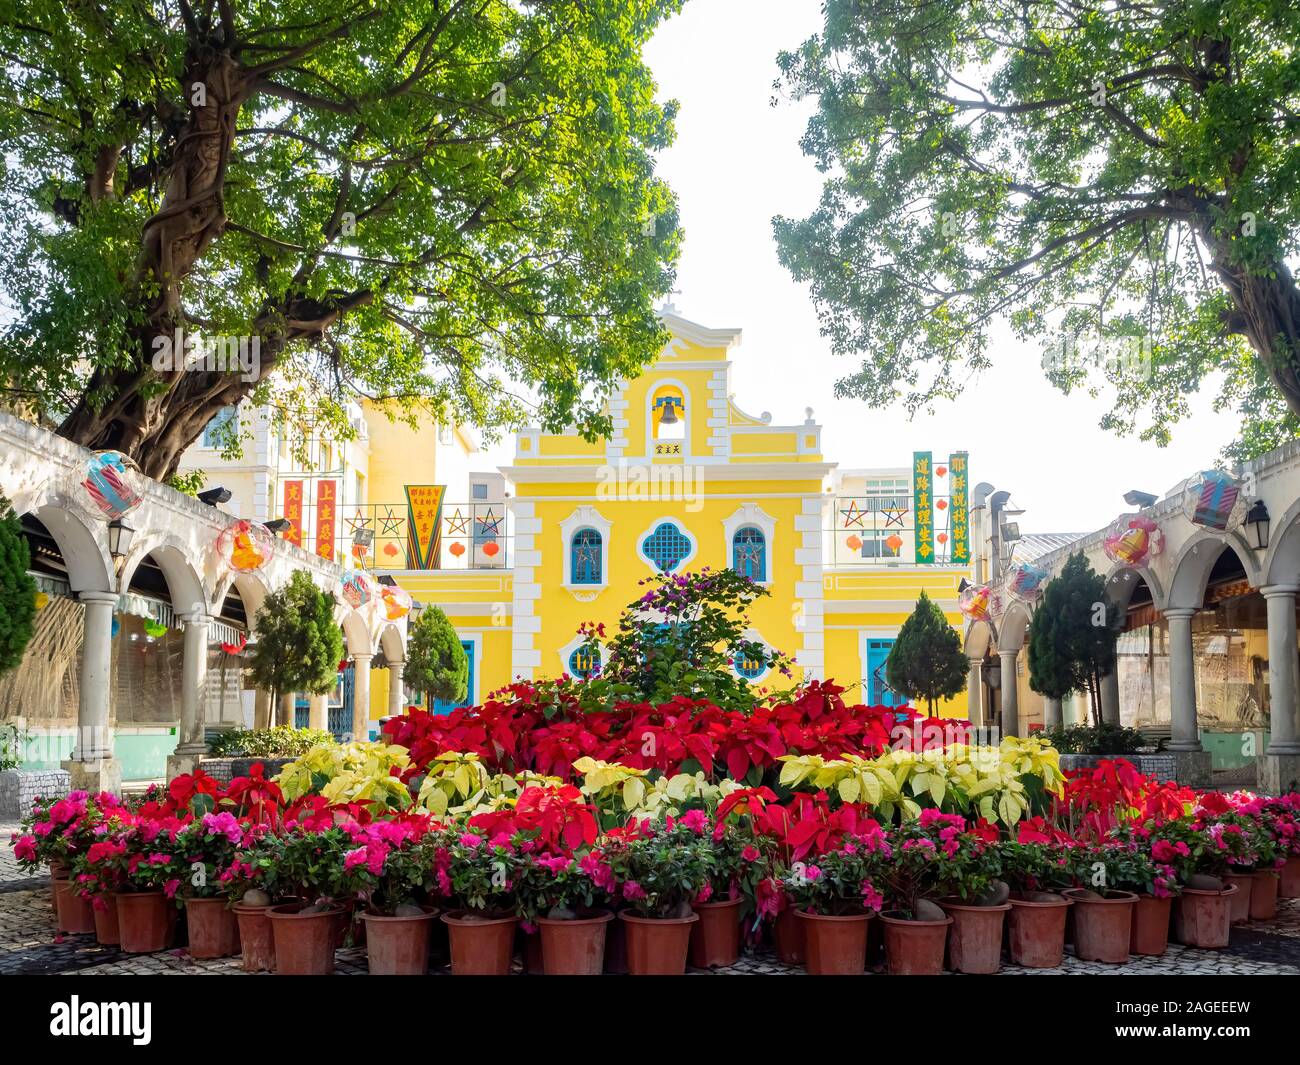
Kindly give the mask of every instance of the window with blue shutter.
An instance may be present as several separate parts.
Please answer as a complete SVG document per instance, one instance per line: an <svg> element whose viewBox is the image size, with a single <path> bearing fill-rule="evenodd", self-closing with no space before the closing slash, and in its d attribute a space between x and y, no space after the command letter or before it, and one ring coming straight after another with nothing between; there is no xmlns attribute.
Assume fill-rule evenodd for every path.
<svg viewBox="0 0 1300 1065"><path fill-rule="evenodd" d="M766 545L764 533L756 526L743 526L734 533L732 542L733 560L733 570L757 582L766 581Z"/></svg>
<svg viewBox="0 0 1300 1065"><path fill-rule="evenodd" d="M674 572L684 559L691 554L692 548L690 539L673 522L662 522L642 541L642 552L660 572L669 573Z"/></svg>
<svg viewBox="0 0 1300 1065"><path fill-rule="evenodd" d="M596 529L584 528L574 533L571 544L571 583L578 585L597 585L602 583L602 536Z"/></svg>

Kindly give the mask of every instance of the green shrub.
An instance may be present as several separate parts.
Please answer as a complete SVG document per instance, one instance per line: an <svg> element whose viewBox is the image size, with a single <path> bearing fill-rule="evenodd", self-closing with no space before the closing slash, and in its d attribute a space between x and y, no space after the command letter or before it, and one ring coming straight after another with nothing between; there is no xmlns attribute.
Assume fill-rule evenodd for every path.
<svg viewBox="0 0 1300 1065"><path fill-rule="evenodd" d="M219 733L209 744L210 753L217 757L299 757L315 746L333 741L332 735L324 730L277 726L269 728L249 730L238 728Z"/></svg>
<svg viewBox="0 0 1300 1065"><path fill-rule="evenodd" d="M1062 753L1094 755L1118 755L1136 753L1140 748L1151 745L1139 730L1110 723L1104 723L1098 726L1084 725L1060 726L1044 731L1043 735Z"/></svg>

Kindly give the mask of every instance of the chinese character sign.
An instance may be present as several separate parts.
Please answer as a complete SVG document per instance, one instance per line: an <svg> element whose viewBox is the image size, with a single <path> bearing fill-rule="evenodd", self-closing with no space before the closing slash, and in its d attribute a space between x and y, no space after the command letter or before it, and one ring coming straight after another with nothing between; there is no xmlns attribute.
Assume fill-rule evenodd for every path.
<svg viewBox="0 0 1300 1065"><path fill-rule="evenodd" d="M301 548L303 536L302 518L303 514L303 500L304 482L300 480L290 480L284 482L283 517L290 522L290 528L284 533L284 539Z"/></svg>
<svg viewBox="0 0 1300 1065"><path fill-rule="evenodd" d="M337 524L337 496L338 482L334 480L322 480L317 483L316 543L316 553L322 558L333 561L335 554L335 543Z"/></svg>
<svg viewBox="0 0 1300 1065"><path fill-rule="evenodd" d="M422 569L436 568L439 556L440 541L441 511L446 486L438 485L407 485L405 489L408 502L408 555L413 568Z"/></svg>
<svg viewBox="0 0 1300 1065"><path fill-rule="evenodd" d="M934 564L933 483L932 456L930 452L914 452L912 475L913 497L913 509L915 517L915 556L917 564Z"/></svg>
<svg viewBox="0 0 1300 1065"><path fill-rule="evenodd" d="M951 536L951 561L955 564L967 565L970 561L970 543L968 522L969 508L968 452L958 452L951 455L949 461L949 480Z"/></svg>

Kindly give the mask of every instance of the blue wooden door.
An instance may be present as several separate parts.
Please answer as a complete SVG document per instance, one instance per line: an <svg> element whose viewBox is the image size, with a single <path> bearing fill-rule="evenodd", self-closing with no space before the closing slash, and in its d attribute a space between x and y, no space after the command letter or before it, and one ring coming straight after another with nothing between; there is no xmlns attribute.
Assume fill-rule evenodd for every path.
<svg viewBox="0 0 1300 1065"><path fill-rule="evenodd" d="M436 714L446 714L458 707L472 705L474 696L476 673L475 646L473 641L463 640L461 644L465 651L468 663L467 685L465 698L457 703L440 699L435 701L432 712Z"/></svg>
<svg viewBox="0 0 1300 1065"><path fill-rule="evenodd" d="M895 641L893 639L873 638L867 640L867 704L872 705L897 706L906 704L906 698L901 696L888 686L885 671L886 662Z"/></svg>
<svg viewBox="0 0 1300 1065"><path fill-rule="evenodd" d="M344 734L352 731L352 714L354 702L355 667L350 665L342 671L342 705L330 705L328 709L328 728L337 740L341 741ZM367 740L368 736L357 736L355 740Z"/></svg>

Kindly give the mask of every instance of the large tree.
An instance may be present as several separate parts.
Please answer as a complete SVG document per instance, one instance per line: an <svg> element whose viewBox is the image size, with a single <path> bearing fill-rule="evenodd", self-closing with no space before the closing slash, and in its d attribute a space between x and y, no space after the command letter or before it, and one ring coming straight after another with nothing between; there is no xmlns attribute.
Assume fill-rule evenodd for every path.
<svg viewBox="0 0 1300 1065"><path fill-rule="evenodd" d="M251 675L258 686L271 693L273 707L285 693L326 694L336 686L339 667L345 648L341 629L334 619L335 597L317 588L306 570L296 570L287 585L267 595L255 618L256 638L250 659ZM292 719L283 723L293 726Z"/></svg>
<svg viewBox="0 0 1300 1065"><path fill-rule="evenodd" d="M1295 435L1300 422L1300 294L1289 264L1300 232L1300 6L1280 0L980 0L824 0L825 30L779 58L785 87L795 96L817 99L802 146L828 174L820 203L807 218L774 220L781 257L796 278L808 283L833 350L864 356L862 367L839 382L839 392L883 406L902 394L912 411L959 391L972 371L989 365L990 325L1005 317L1019 336L1041 342L1047 375L1062 389L1100 384L1098 369L1118 387L1118 401L1102 424L1166 443L1171 424L1187 410L1187 396L1211 376L1221 404L1237 404L1245 417L1240 451L1257 452Z"/></svg>
<svg viewBox="0 0 1300 1065"><path fill-rule="evenodd" d="M457 704L468 697L468 656L454 627L440 608L430 605L425 607L410 626L405 664L402 680L425 696L425 708L432 712L436 700ZM396 680L390 676L390 684Z"/></svg>
<svg viewBox="0 0 1300 1065"><path fill-rule="evenodd" d="M888 683L893 690L915 700L926 700L928 716L934 717L939 700L954 698L966 688L970 664L962 647L961 637L949 622L937 604L922 590L913 612L901 627L885 664Z"/></svg>
<svg viewBox="0 0 1300 1065"><path fill-rule="evenodd" d="M0 382L17 402L82 445L123 449L155 478L174 474L180 455L220 408L246 397L276 371L278 409L314 432L347 433L346 401L355 395L398 399L406 412L493 426L575 424L588 435L608 428L601 404L615 382L655 356L663 340L653 301L669 288L679 241L674 198L653 173L653 152L671 141L674 105L660 106L640 48L680 0L125 0L116 3L9 0L0 9L0 279L9 306L0 340ZM177 329L209 337L259 339L259 364L183 372L166 358Z"/></svg>

